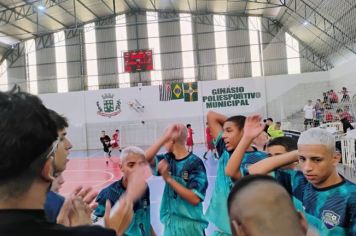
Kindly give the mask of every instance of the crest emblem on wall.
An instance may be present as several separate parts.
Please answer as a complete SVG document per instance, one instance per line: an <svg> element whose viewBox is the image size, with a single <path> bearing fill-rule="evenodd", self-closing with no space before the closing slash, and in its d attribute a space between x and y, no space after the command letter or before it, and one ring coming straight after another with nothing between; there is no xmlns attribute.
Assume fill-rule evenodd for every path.
<svg viewBox="0 0 356 236"><path fill-rule="evenodd" d="M101 96L102 98L102 102L97 101L96 105L97 105L98 110L97 114L101 116L108 117L110 118L117 115L121 112L121 103L120 99L115 100L114 97L115 95L110 93L106 93Z"/></svg>

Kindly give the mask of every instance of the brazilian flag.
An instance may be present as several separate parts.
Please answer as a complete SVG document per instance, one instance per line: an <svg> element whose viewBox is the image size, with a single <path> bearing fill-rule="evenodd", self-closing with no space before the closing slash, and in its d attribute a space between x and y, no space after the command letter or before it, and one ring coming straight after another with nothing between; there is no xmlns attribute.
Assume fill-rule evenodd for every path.
<svg viewBox="0 0 356 236"><path fill-rule="evenodd" d="M171 83L172 95L171 99L173 100L182 99L183 99L183 92L182 83Z"/></svg>
<svg viewBox="0 0 356 236"><path fill-rule="evenodd" d="M184 101L187 102L191 102L198 101L198 86L197 82L191 82L187 83L184 83Z"/></svg>

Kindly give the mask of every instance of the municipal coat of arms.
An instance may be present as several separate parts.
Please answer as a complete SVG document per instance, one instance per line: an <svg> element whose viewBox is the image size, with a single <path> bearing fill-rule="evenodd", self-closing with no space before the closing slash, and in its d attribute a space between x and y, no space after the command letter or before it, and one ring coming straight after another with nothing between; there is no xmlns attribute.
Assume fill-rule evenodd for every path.
<svg viewBox="0 0 356 236"><path fill-rule="evenodd" d="M121 112L121 103L120 99L115 100L114 98L114 94L108 93L101 95L102 99L102 103L101 104L98 100L96 104L98 109L98 110L97 114L101 116L108 117L110 118L117 115Z"/></svg>

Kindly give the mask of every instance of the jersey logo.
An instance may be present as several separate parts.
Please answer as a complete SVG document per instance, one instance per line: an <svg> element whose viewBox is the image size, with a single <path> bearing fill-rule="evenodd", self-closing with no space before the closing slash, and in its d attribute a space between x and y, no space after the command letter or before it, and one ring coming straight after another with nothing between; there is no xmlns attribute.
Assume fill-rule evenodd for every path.
<svg viewBox="0 0 356 236"><path fill-rule="evenodd" d="M331 229L338 225L340 222L340 216L334 212L330 210L323 210L322 215L322 219L325 225L328 229Z"/></svg>
<svg viewBox="0 0 356 236"><path fill-rule="evenodd" d="M182 176L182 178L186 181L190 180L189 179L189 175L188 171L183 171Z"/></svg>

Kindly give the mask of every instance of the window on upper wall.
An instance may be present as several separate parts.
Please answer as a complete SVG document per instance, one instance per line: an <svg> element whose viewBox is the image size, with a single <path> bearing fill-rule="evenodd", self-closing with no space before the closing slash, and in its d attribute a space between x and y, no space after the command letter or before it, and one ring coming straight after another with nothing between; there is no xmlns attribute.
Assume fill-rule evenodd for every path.
<svg viewBox="0 0 356 236"><path fill-rule="evenodd" d="M5 91L9 90L8 80L7 69L7 60L4 60L0 66L0 91Z"/></svg>
<svg viewBox="0 0 356 236"><path fill-rule="evenodd" d="M261 17L248 17L249 39L250 44L251 62L251 69L252 75L253 77L258 76L264 75L263 58L262 36L261 31Z"/></svg>
<svg viewBox="0 0 356 236"><path fill-rule="evenodd" d="M33 94L38 94L38 89L37 70L36 50L35 40L34 39L30 39L25 42L26 60L27 77L28 87L28 91Z"/></svg>
<svg viewBox="0 0 356 236"><path fill-rule="evenodd" d="M91 23L84 25L85 50L86 56L87 78L87 82L88 90L95 90L99 89L98 72L97 57L96 42L96 38L95 23Z"/></svg>
<svg viewBox="0 0 356 236"><path fill-rule="evenodd" d="M159 17L157 12L146 12L147 25L148 39L149 48L152 49L153 56L154 70L150 72L151 76L151 84L154 85L158 85L162 83L162 68L160 50L159 29L158 20L159 22Z"/></svg>
<svg viewBox="0 0 356 236"><path fill-rule="evenodd" d="M116 17L116 26L115 30L116 34L116 40L117 52L118 62L119 82L119 87L130 87L130 74L124 72L124 52L128 51L127 33L126 20L126 15L124 14Z"/></svg>
<svg viewBox="0 0 356 236"><path fill-rule="evenodd" d="M59 31L61 32L54 33L55 52L56 64L57 84L57 92L59 93L68 92L68 82L67 65L66 48L65 35L64 31Z"/></svg>
<svg viewBox="0 0 356 236"><path fill-rule="evenodd" d="M301 73L300 62L299 46L299 42L293 37L290 34L286 33L285 34L286 42L287 62L288 70L288 74L296 74Z"/></svg>
<svg viewBox="0 0 356 236"><path fill-rule="evenodd" d="M214 24L215 48L216 60L217 79L220 80L230 79L229 71L228 58L227 46L226 27L226 16L222 15L215 15L213 16Z"/></svg>
<svg viewBox="0 0 356 236"><path fill-rule="evenodd" d="M184 82L191 82L195 81L195 70L193 44L192 19L191 14L184 14L182 13L178 16L180 16L180 26L181 40L181 44L183 63L183 72Z"/></svg>

